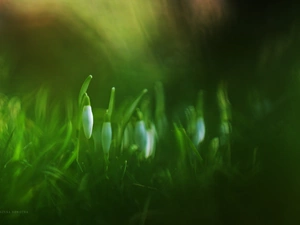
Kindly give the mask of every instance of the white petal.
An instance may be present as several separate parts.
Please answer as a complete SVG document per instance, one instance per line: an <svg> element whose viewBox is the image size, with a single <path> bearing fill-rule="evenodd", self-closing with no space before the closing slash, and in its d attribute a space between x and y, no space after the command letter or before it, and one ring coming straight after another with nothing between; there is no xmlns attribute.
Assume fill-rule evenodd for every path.
<svg viewBox="0 0 300 225"><path fill-rule="evenodd" d="M102 126L102 147L104 152L107 153L109 152L112 140L112 133L111 122L104 122Z"/></svg>
<svg viewBox="0 0 300 225"><path fill-rule="evenodd" d="M142 121L138 121L135 126L135 141L140 150L143 151L145 150L147 143L147 134L146 127L144 121L140 120Z"/></svg>
<svg viewBox="0 0 300 225"><path fill-rule="evenodd" d="M148 130L147 131L147 143L145 151L145 157L147 158L153 155L155 150L156 141L157 133L156 135L156 130L154 124L151 124L151 128Z"/></svg>
<svg viewBox="0 0 300 225"><path fill-rule="evenodd" d="M205 123L203 118L201 117L199 117L196 122L196 128L194 136L194 143L197 147L204 139L205 135Z"/></svg>
<svg viewBox="0 0 300 225"><path fill-rule="evenodd" d="M82 117L82 121L84 133L86 137L87 138L89 139L91 137L93 128L93 116L92 109L90 105L87 105L83 107Z"/></svg>

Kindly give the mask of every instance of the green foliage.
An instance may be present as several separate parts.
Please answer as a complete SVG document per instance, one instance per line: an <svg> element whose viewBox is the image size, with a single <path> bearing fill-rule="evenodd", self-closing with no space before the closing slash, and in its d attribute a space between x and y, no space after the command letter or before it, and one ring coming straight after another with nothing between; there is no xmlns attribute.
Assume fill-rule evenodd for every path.
<svg viewBox="0 0 300 225"><path fill-rule="evenodd" d="M92 78L92 75L89 75L85 80L81 87L79 94L78 101L78 105L81 106L82 102L82 100L84 96L88 89L90 82Z"/></svg>
<svg viewBox="0 0 300 225"><path fill-rule="evenodd" d="M74 111L76 103L72 98L68 103L62 101L50 102L48 90L41 88L34 101L28 96L26 101L2 95L0 99L1 106L0 123L0 177L1 183L0 190L1 196L0 209L28 210L42 216L45 210L55 218L67 212L82 213L87 210L92 214L101 212L102 217L112 224L127 221L133 224L145 224L149 221L165 220L169 223L173 220L168 216L180 208L180 203L174 203L173 208L169 205L180 196L179 200L184 202L192 197L187 190L192 187L194 196L202 196L213 182L213 178L216 171L221 170L229 176L240 174L236 168L224 163L225 152L219 144L219 136L195 145L192 140L196 127L189 132L185 131L194 124L184 126L179 122L173 122L173 128L168 128L166 123L160 128L168 131L163 135L155 130L160 124L160 118L166 118L163 93L161 83L156 87L157 109L152 109L146 106L137 109L147 92L146 88L134 99L129 100L119 107L114 107L115 88L112 89L108 110L95 109L95 122L98 126L107 121L111 122L112 136L100 135L96 127L93 131L93 139L86 139L80 127L81 122L80 115L83 104L92 76L89 76L84 82L80 90L78 101L79 109ZM134 135L138 120L143 120L147 132L138 135L146 139L148 153L137 145ZM105 155L105 150L96 143L106 141L99 137L111 138L110 154ZM257 169L257 149L255 149L253 159L249 159L253 164L253 168ZM129 137L128 145L124 145L125 131L127 125L133 128L126 133ZM117 219L108 215L116 208L121 211ZM22 214L7 215L9 220L18 219L23 220ZM202 116L202 105L198 97L198 115ZM29 224L35 220L31 213L27 218ZM230 139L226 139L225 146L229 146ZM230 107L223 102L221 107ZM195 119L190 119L188 123L194 123ZM63 223L74 223L75 219ZM143 113L148 115L145 120ZM85 222L83 217L80 223Z"/></svg>

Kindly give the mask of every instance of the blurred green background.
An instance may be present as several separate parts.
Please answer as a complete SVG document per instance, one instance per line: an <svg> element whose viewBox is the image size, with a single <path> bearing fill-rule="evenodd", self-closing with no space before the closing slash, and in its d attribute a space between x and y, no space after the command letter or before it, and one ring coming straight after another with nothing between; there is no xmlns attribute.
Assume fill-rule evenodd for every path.
<svg viewBox="0 0 300 225"><path fill-rule="evenodd" d="M80 0L44 1L23 0L19 1L0 1L0 97L1 115L0 122L1 158L0 183L1 199L0 210L29 210L29 214L0 214L0 219L11 222L18 219L26 224L43 223L48 224L187 224L297 224L300 205L299 153L300 145L298 136L300 108L299 103L299 11L293 3L222 1L218 0L188 1L84 1ZM168 119L169 126L165 125L167 132L162 135L153 160L140 162L136 154L119 153L119 146L114 145L108 172L105 168L101 150L94 148L95 140L86 140L76 126L79 109L76 104L80 88L85 78L92 73L93 77L88 90L94 112L95 126L100 128L109 101L111 88L116 87L116 114L113 118L113 133L123 117L121 113L122 104L135 98L144 88L148 89L146 100L139 105L150 124L154 119L158 99L165 99L165 115ZM205 121L205 139L197 149L205 161L196 168L192 162L177 164L186 153L176 152L178 143L186 143L178 149L193 149L185 135L190 119L187 115L187 108L197 103L200 89L204 93L202 101ZM212 140L220 135L220 125L223 121L224 110L231 127L229 145L231 152L231 165L209 163ZM87 166L81 172L75 162L64 172L62 165L74 151L78 140L83 160ZM226 92L228 102L222 107L218 94L220 90ZM164 93L157 94L154 87L157 81L163 83ZM252 168L254 151L259 162L259 169ZM136 124L138 117L134 112L131 123ZM219 147L220 154L225 157L226 148ZM127 160L129 172L122 176Z"/></svg>

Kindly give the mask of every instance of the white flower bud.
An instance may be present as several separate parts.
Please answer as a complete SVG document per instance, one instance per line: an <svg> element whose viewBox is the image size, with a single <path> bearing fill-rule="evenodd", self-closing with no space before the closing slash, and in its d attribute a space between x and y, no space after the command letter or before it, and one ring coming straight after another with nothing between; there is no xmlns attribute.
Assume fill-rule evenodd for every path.
<svg viewBox="0 0 300 225"><path fill-rule="evenodd" d="M82 121L84 133L86 137L87 138L89 139L91 137L93 128L93 116L92 109L90 105L86 105L83 107L82 116Z"/></svg>
<svg viewBox="0 0 300 225"><path fill-rule="evenodd" d="M155 151L156 143L157 134L156 129L153 123L151 123L151 126L149 130L147 130L147 143L145 151L145 158L149 158L151 155L152 157Z"/></svg>
<svg viewBox="0 0 300 225"><path fill-rule="evenodd" d="M199 117L196 121L195 131L194 135L194 139L193 139L195 146L197 146L204 140L205 134L205 123L203 117Z"/></svg>
<svg viewBox="0 0 300 225"><path fill-rule="evenodd" d="M147 143L147 132L145 124L146 123L142 120L141 120L137 122L135 126L135 142L138 147L141 151L144 151L146 147Z"/></svg>
<svg viewBox="0 0 300 225"><path fill-rule="evenodd" d="M111 122L104 122L102 126L102 147L105 154L109 153L110 148L112 140L112 131Z"/></svg>

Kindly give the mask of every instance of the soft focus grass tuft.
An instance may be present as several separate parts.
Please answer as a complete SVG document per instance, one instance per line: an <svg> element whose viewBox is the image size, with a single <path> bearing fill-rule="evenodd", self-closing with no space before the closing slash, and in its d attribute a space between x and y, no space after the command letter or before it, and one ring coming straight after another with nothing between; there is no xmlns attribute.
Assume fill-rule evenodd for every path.
<svg viewBox="0 0 300 225"><path fill-rule="evenodd" d="M57 224L76 223L82 224L87 220L91 222L105 221L109 224L123 223L136 224L145 224L159 222L172 223L182 203L187 207L178 218L195 217L194 210L190 211L198 198L200 206L199 219L216 210L213 198L206 199L206 195L212 193L216 175L221 171L222 180L244 175L234 167L227 163L228 151L230 144L230 136L222 142L224 147L220 144L221 136L212 138L205 137L206 142L193 143L194 132L187 132L188 127L193 127L195 120L187 116L187 125L183 126L180 121L171 121L166 118L162 83L158 83L156 87L154 108L146 106L153 98L142 101L149 94L146 89L141 91L139 95L122 103L114 101L114 87L108 109L108 118L106 109L94 108L95 127L93 129L93 138L87 139L81 129L80 115L83 96L87 93L91 75L84 82L79 93L79 99L59 100L50 100L48 90L43 88L22 99L1 95L0 121L1 125L0 136L0 181L1 209L27 210L29 214L7 214L2 217L12 221L25 220L24 224L42 220L45 213L63 221ZM107 119L111 122L112 132L109 156L102 147L103 137L109 137L101 134L106 131L100 129ZM146 130L151 132L139 133L137 137L144 138L148 144L146 149L139 146L135 135L141 130L135 130L137 123L142 120ZM229 110L230 105L223 99L220 104L223 118L226 116L224 110ZM198 115L202 115L200 107L204 107L199 97L195 108L199 109ZM254 158L250 159L255 170L258 161L255 149ZM67 219L61 216L69 213L82 215ZM201 207L202 201L210 207ZM84 213L95 217L87 219ZM227 89L222 89L224 97ZM117 213L116 217L111 215Z"/></svg>

